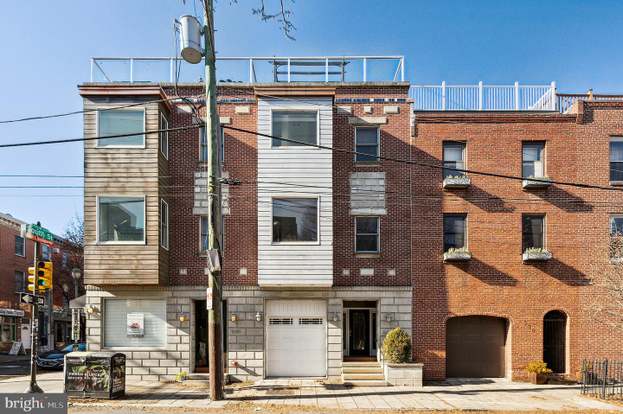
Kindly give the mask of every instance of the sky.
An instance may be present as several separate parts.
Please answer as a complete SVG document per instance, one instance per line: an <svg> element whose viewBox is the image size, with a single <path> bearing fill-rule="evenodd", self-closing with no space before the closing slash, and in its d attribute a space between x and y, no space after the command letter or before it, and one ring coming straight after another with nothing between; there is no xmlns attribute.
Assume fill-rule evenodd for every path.
<svg viewBox="0 0 623 414"><path fill-rule="evenodd" d="M590 88L599 93L623 93L623 54L620 49L623 36L623 2L616 0L521 0L422 1L416 0L297 0L291 4L296 41L286 39L276 22L262 22L250 12L261 0L219 0L215 3L216 53L221 56L405 55L405 79L415 83L460 83L511 84L515 82L546 85L555 80L560 92L585 92ZM170 56L174 54L173 22L176 17L195 12L192 0L94 0L3 0L0 16L0 76L3 80L0 95L0 120L78 110L82 105L76 85L89 80L89 59L93 56ZM0 210L29 222L39 222L60 235L75 215L82 216L82 188L82 178L58 178L50 175L79 175L83 174L82 143L0 149ZM82 116L0 125L0 143L82 137ZM49 175L44 178L1 177L8 174L30 174ZM50 189L24 188L38 185L55 185L70 187ZM276 10L277 0L264 0L268 11Z"/></svg>

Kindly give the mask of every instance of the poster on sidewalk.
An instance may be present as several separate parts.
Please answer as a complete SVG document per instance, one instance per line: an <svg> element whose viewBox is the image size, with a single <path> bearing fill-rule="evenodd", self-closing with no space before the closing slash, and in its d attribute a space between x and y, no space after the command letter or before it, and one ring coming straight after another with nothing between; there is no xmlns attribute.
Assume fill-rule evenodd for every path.
<svg viewBox="0 0 623 414"><path fill-rule="evenodd" d="M127 337L144 337L144 313L127 313Z"/></svg>

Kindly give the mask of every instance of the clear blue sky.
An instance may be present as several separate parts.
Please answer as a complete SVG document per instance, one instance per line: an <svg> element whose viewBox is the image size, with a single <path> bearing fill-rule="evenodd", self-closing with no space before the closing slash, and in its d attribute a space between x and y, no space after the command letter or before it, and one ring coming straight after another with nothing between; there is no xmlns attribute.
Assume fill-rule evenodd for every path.
<svg viewBox="0 0 623 414"><path fill-rule="evenodd" d="M275 23L262 23L250 11L260 0L219 0L216 4L217 52L222 55L296 55L399 54L406 56L406 78L417 83L435 83L445 80L450 83L511 83L515 81L546 84L555 79L562 92L585 92L589 87L599 92L623 92L623 55L621 47L623 36L623 2L616 0L514 1L445 1L299 0L293 5L296 41L286 40ZM81 109L81 102L75 85L88 80L90 56L168 56L173 53L172 24L174 17L193 11L193 0L138 0L73 1L7 0L2 2L0 37L2 91L0 101L0 119ZM0 210L31 222L38 220L55 232L61 233L72 216L82 212L82 189L0 189ZM0 174L82 174L82 144L63 145L0 150ZM82 136L81 116L0 126L0 142ZM81 179L20 179L0 177L0 186L49 184L82 185ZM270 10L276 6L276 0L265 0ZM36 193L52 197L32 197Z"/></svg>

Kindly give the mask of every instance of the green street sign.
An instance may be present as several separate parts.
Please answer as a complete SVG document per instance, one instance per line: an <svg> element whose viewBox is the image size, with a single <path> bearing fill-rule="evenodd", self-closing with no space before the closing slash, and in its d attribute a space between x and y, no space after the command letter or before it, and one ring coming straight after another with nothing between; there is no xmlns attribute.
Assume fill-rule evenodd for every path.
<svg viewBox="0 0 623 414"><path fill-rule="evenodd" d="M46 240L52 242L54 241L54 235L47 229L43 227L36 224L26 224L24 227L25 236L30 239L35 239Z"/></svg>

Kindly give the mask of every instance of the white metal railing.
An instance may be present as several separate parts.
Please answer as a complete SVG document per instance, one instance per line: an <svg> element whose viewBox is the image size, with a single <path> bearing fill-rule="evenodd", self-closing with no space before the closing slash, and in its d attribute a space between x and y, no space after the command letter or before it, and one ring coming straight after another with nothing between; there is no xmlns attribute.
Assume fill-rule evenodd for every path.
<svg viewBox="0 0 623 414"><path fill-rule="evenodd" d="M520 85L518 81L511 85L484 85L482 81L475 85L447 85L445 81L438 85L412 85L410 89L410 97L413 101L413 109L422 111L557 111L556 88L555 81L548 85Z"/></svg>
<svg viewBox="0 0 623 414"><path fill-rule="evenodd" d="M404 81L405 77L404 56L337 56L293 57L217 57L216 62L218 82L239 82L258 83L315 81L320 82L349 82ZM170 57L91 57L90 82L122 82L135 83L158 82L197 82L203 79L203 65L192 65L185 62L180 58Z"/></svg>

